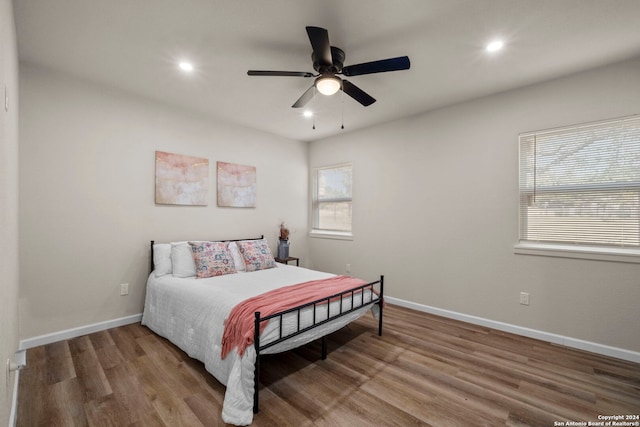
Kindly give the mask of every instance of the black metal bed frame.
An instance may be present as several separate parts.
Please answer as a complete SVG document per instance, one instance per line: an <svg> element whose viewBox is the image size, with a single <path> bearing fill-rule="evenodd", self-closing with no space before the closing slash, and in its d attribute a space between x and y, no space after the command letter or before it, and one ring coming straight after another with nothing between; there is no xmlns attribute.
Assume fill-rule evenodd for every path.
<svg viewBox="0 0 640 427"><path fill-rule="evenodd" d="M254 346L256 353L254 376L254 399L253 412L257 413L259 409L259 389L260 355L261 351L327 323L337 319L357 310L372 306L375 304L379 306L378 328L378 335L382 336L384 277L381 275L379 280L355 287L351 289L267 316L261 317L260 312L255 312L254 335ZM263 345L260 344L260 324L274 318L279 318L279 324L278 339ZM295 312L297 313L297 330L283 336L283 316ZM301 328L300 323L301 310L313 307L313 321L311 325ZM319 305L327 306L327 319L317 320L316 312ZM336 301L340 300L340 311L332 315L329 305L332 300ZM327 347L326 334L321 339L322 350L321 357L324 361L327 356ZM150 241L151 252L150 273L154 271L154 252L153 248L155 241ZM264 235L254 238L226 240L214 240L216 241L233 242L249 240L262 240ZM350 309L344 309L343 302L345 297L351 297L351 305ZM367 288L370 292L371 299L365 303L364 295ZM357 297L356 293L360 293L360 305L355 306L354 302ZM375 291L375 285L379 285L379 291Z"/></svg>

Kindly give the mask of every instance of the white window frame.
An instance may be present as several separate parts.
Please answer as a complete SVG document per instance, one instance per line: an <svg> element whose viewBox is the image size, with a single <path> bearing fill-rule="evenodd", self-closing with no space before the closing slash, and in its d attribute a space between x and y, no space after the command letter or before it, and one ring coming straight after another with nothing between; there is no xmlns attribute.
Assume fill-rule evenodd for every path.
<svg viewBox="0 0 640 427"><path fill-rule="evenodd" d="M640 248L634 247L622 247L576 243L562 243L540 242L523 239L521 234L524 226L525 228L522 203L519 212L519 230L520 240L514 247L514 252L518 254L547 256L558 257L621 262L640 263ZM573 127L577 129L594 125L598 125L626 120L638 120L638 115L611 120L585 124ZM543 133L559 131L565 131L572 127L562 127L564 128L553 129L537 132L533 132L538 134ZM531 196L520 189L519 194L520 198ZM533 133L529 132L525 134L520 134L519 141L524 137L530 137ZM519 161L522 162L522 152L519 152ZM638 191L640 191L640 187L636 184Z"/></svg>
<svg viewBox="0 0 640 427"><path fill-rule="evenodd" d="M348 231L343 231L324 229L318 228L319 216L319 184L318 180L319 172L323 170L350 167L352 174L352 182L353 180L353 164L349 162L342 163L312 168L311 187L311 208L310 229L309 236L314 237L345 240L353 240L353 216L352 218L351 229ZM351 197L335 199L323 199L322 202L351 202L353 208L353 181L352 188Z"/></svg>

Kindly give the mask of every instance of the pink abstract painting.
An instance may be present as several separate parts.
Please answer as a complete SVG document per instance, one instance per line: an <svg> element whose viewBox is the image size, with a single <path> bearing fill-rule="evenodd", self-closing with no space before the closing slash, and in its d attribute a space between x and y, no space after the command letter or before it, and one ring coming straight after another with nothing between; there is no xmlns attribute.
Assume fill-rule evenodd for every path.
<svg viewBox="0 0 640 427"><path fill-rule="evenodd" d="M171 153L156 151L156 181L155 200L156 204L190 205L206 206L208 197L209 159L194 157Z"/></svg>
<svg viewBox="0 0 640 427"><path fill-rule="evenodd" d="M256 167L235 164L223 162L217 162L217 205L220 207L256 207Z"/></svg>

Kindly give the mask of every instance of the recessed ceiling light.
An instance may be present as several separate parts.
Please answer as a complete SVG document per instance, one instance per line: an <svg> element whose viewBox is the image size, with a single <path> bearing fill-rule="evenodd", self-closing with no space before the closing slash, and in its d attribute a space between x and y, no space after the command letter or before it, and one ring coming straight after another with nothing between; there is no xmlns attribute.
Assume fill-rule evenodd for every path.
<svg viewBox="0 0 640 427"><path fill-rule="evenodd" d="M193 66L190 62L182 61L181 61L178 65L180 69L186 72L190 72L193 71L194 67Z"/></svg>
<svg viewBox="0 0 640 427"><path fill-rule="evenodd" d="M487 52L495 52L501 50L504 46L504 42L501 40L494 40L486 45L486 48L485 48Z"/></svg>
<svg viewBox="0 0 640 427"><path fill-rule="evenodd" d="M303 113L304 117L311 117L313 116L313 112L309 110L305 110Z"/></svg>

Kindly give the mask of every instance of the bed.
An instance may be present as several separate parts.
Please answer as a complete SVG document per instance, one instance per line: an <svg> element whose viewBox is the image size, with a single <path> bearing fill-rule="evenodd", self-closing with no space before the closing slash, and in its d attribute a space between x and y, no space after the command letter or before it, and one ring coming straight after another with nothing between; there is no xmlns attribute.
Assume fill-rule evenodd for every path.
<svg viewBox="0 0 640 427"><path fill-rule="evenodd" d="M322 359L326 358L326 336L371 311L378 320L378 335L382 333L383 279L368 283L360 280L273 262L266 240L262 236L258 238L219 241L195 242L151 243L151 272L148 279L142 323L159 335L165 337L192 357L203 362L207 371L226 387L221 417L225 422L237 425L249 425L259 409L259 385L260 355L284 352L318 339L322 339ZM216 251L215 262L208 252L209 261L235 271L209 277L211 268L202 274L202 264L198 251L202 248L228 248L222 256ZM253 269L257 264L249 251L244 248L261 247L260 255L270 267ZM237 326L247 323L247 314L251 315L250 328L246 330ZM331 293L317 298L311 288ZM292 306L290 301L305 301ZM285 300L290 304L282 309L277 308L285 304ZM262 299L270 294L269 303Z"/></svg>

